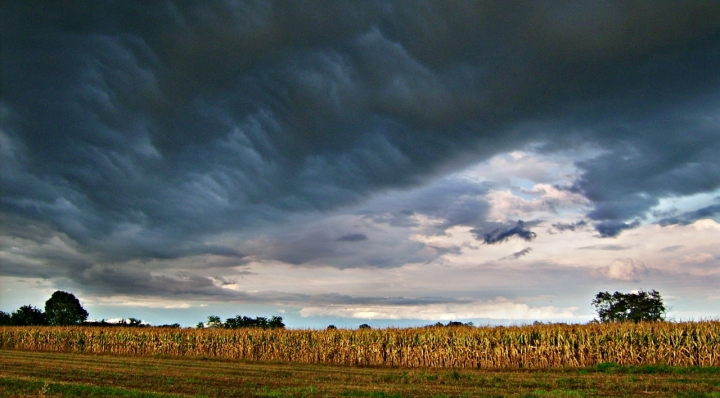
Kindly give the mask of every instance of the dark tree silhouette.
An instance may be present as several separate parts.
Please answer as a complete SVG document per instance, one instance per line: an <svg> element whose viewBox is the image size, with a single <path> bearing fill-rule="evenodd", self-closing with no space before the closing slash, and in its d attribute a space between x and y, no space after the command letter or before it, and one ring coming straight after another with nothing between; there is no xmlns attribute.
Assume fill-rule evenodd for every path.
<svg viewBox="0 0 720 398"><path fill-rule="evenodd" d="M57 291L45 302L45 312L47 320L50 325L75 325L82 324L88 318L88 313L81 305L79 301L73 294L62 291Z"/></svg>
<svg viewBox="0 0 720 398"><path fill-rule="evenodd" d="M599 292L591 303L595 307L601 322L616 322L631 321L635 322L646 321L663 321L667 310L663 303L662 297L659 292L653 290L649 292L641 291L637 293L624 293L616 292L611 295L609 292Z"/></svg>
<svg viewBox="0 0 720 398"><path fill-rule="evenodd" d="M256 328L269 329L284 328L285 326L280 316L273 316L269 319L262 317L252 318L245 316L238 315L234 318L228 318L223 325L226 328L232 329L243 328Z"/></svg>
<svg viewBox="0 0 720 398"><path fill-rule="evenodd" d="M11 324L18 326L33 326L46 325L47 323L46 316L41 310L30 305L24 305L11 314Z"/></svg>
<svg viewBox="0 0 720 398"><path fill-rule="evenodd" d="M282 320L282 317L278 316L272 316L270 320L268 322L268 327L272 329L279 328L283 328L286 326L285 325Z"/></svg>
<svg viewBox="0 0 720 398"><path fill-rule="evenodd" d="M11 325L12 318L10 314L6 313L7 312L0 311L0 326L4 326Z"/></svg>

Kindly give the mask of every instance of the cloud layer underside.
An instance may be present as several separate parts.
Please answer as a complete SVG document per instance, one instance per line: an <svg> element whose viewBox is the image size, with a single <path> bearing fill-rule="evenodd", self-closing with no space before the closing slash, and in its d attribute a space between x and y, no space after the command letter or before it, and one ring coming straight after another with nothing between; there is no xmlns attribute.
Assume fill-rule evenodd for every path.
<svg viewBox="0 0 720 398"><path fill-rule="evenodd" d="M642 1L550 3L518 2L259 2L190 3L142 2L36 3L11 0L2 4L2 96L0 101L2 212L62 232L84 249L120 260L132 258L169 258L197 254L243 255L228 248L204 245L206 237L288 217L291 213L330 209L357 202L380 190L418 185L436 174L536 142L544 152L563 150L581 142L599 146L603 155L577 164L582 172L572 189L588 198L594 207L587 215L603 236L613 236L634 225L660 198L712 191L720 186L718 99L720 60L720 3L690 1L666 4ZM361 244L367 237L349 234L338 239L345 244Z"/></svg>

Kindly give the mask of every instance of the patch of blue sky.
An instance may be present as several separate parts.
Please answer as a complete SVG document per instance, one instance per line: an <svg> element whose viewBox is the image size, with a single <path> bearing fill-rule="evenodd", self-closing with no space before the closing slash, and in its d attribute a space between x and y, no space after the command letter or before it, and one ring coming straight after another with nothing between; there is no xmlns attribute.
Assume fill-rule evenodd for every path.
<svg viewBox="0 0 720 398"><path fill-rule="evenodd" d="M659 199L659 204L652 209L648 214L648 222L656 222L662 219L679 215L701 209L708 206L720 204L720 188L714 191L700 193L693 195L662 198ZM716 221L720 221L720 215L716 214L713 218Z"/></svg>

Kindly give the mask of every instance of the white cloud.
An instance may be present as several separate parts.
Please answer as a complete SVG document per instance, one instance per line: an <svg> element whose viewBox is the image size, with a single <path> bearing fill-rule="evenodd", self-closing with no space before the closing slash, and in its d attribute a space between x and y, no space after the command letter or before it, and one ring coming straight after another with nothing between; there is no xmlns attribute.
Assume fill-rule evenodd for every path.
<svg viewBox="0 0 720 398"><path fill-rule="evenodd" d="M578 307L556 307L552 306L532 307L523 303L516 303L500 297L492 301L477 301L469 303L432 304L403 306L397 305L347 305L311 306L302 308L299 313L304 317L327 316L362 319L414 319L432 321L444 321L470 319L507 319L511 320L548 319L570 319L579 318L575 313Z"/></svg>
<svg viewBox="0 0 720 398"><path fill-rule="evenodd" d="M569 192L547 184L537 184L529 189L519 189L517 194L510 189L502 190L493 190L488 193L487 198L492 207L488 218L492 220L502 221L510 219L523 218L532 218L536 217L541 213L557 214L561 210L571 208L582 208L589 205L589 201L580 194Z"/></svg>
<svg viewBox="0 0 720 398"><path fill-rule="evenodd" d="M715 221L711 219L704 219L696 221L692 224L691 224L696 230L701 231L713 230L720 231L720 224Z"/></svg>
<svg viewBox="0 0 720 398"><path fill-rule="evenodd" d="M175 300L153 297L145 298L129 296L113 296L109 297L94 297L85 301L90 305L111 306L119 306L136 307L151 308L174 309L186 309L191 307L191 304L186 302L180 302Z"/></svg>
<svg viewBox="0 0 720 398"><path fill-rule="evenodd" d="M617 259L615 260L607 266L599 269L599 272L605 277L609 279L631 281L639 281L641 277L648 273L648 269L643 262L627 258L629 259Z"/></svg>
<svg viewBox="0 0 720 398"><path fill-rule="evenodd" d="M712 254L704 252L706 253L694 253L684 256L683 262L687 263L702 264L710 261L716 258Z"/></svg>
<svg viewBox="0 0 720 398"><path fill-rule="evenodd" d="M485 181L490 181L497 184L513 184L530 181L535 183L552 184L571 180L577 172L574 161L595 157L601 152L597 149L587 147L571 151L554 153L550 155L537 153L530 151L515 151L497 155L462 172L460 174Z"/></svg>

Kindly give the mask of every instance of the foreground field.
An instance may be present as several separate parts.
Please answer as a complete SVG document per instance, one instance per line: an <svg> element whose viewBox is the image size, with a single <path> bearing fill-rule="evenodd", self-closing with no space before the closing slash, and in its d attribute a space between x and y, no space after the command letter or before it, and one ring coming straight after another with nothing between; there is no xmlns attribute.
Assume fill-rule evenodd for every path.
<svg viewBox="0 0 720 398"><path fill-rule="evenodd" d="M500 369L516 368L531 369L554 367L587 367L611 362L623 365L720 366L720 321L709 322L569 325L541 325L517 327L475 327L316 331L308 330L216 329L210 330L139 328L49 327L0 327L0 349L12 349L102 354L165 355L306 363L383 366Z"/></svg>
<svg viewBox="0 0 720 398"><path fill-rule="evenodd" d="M175 357L142 357L0 350L0 397L46 396L72 396L95 397L115 396L136 397L173 397L196 396L219 397L512 397L529 397L664 396L720 397L720 367L666 367L658 366L624 367L606 364L584 369L529 370L423 369L306 364Z"/></svg>

